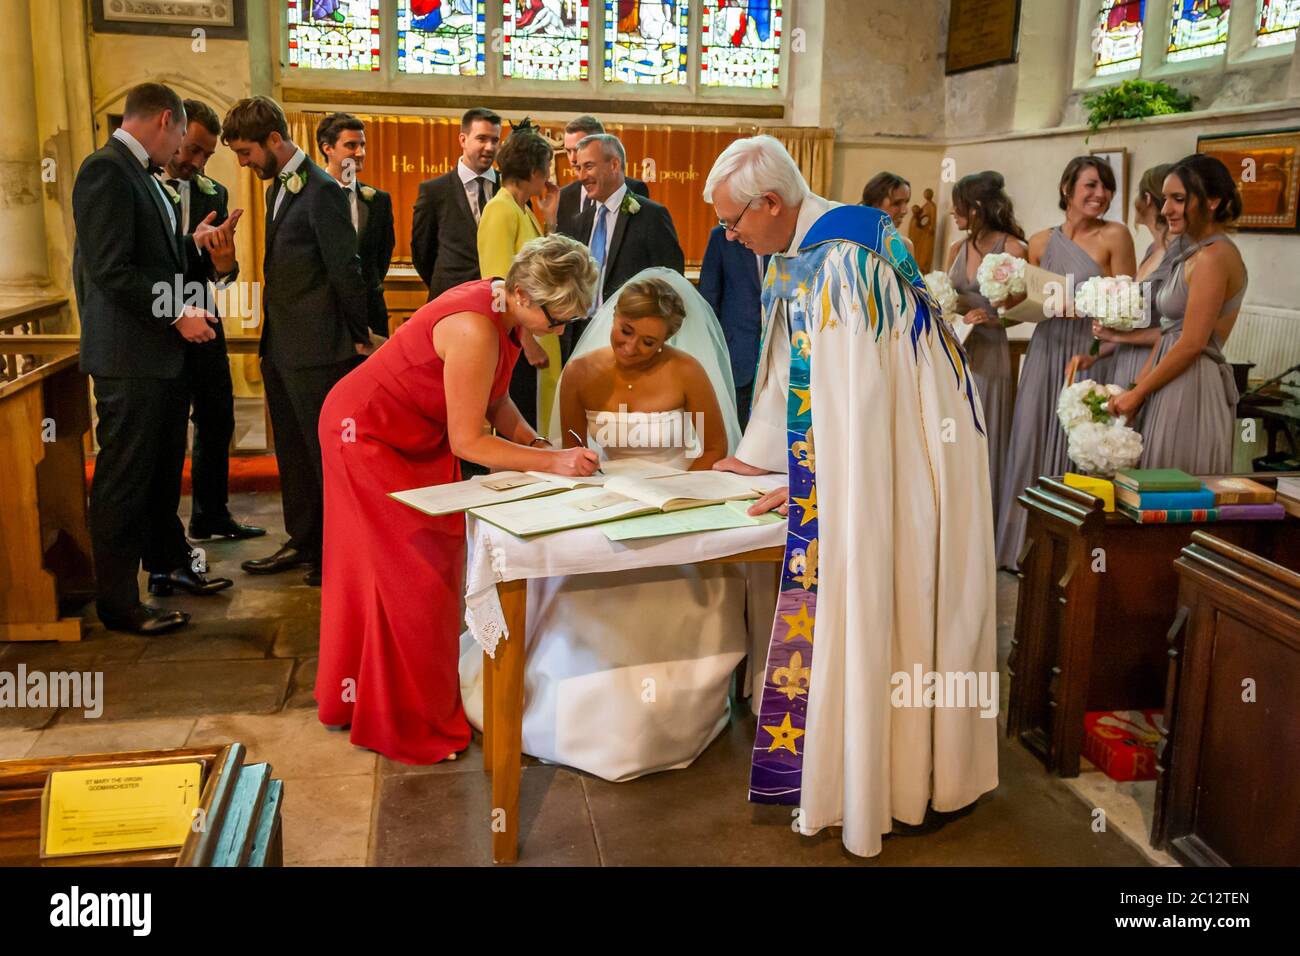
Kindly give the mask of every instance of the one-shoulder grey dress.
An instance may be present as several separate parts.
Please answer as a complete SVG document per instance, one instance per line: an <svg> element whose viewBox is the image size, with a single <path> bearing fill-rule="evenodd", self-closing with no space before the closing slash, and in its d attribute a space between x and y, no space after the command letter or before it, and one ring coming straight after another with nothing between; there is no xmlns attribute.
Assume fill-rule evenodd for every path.
<svg viewBox="0 0 1300 956"><path fill-rule="evenodd" d="M1156 392L1145 402L1143 468L1177 468L1196 476L1231 472L1236 408L1239 397L1231 366L1226 362L1218 336L1213 334L1199 358L1179 376ZM1173 263L1171 276L1159 295L1162 333L1156 357L1157 363L1171 350L1181 334L1188 298L1188 286L1184 271L1185 262L1200 249L1216 241L1232 242L1227 236L1219 232L1185 248ZM1219 319L1238 311L1247 288L1244 281L1241 290L1222 305Z"/></svg>
<svg viewBox="0 0 1300 956"><path fill-rule="evenodd" d="M1061 475L1068 469L1067 438L1057 419L1057 403L1064 384L1066 366L1075 355L1088 353L1092 340L1091 321L1079 318L1054 317L1038 324L1033 333L1018 386L1010 438L999 501L995 548L998 567L1016 568L1025 530L1026 514L1016 498L1041 475ZM1102 269L1082 248L1065 236L1059 226L1053 228L1039 266L1071 278L1075 286L1090 277L1103 275Z"/></svg>
<svg viewBox="0 0 1300 956"><path fill-rule="evenodd" d="M1126 389L1136 382L1138 374L1146 363L1153 349L1151 345L1118 343L1112 357L1108 380ZM1151 311L1151 327L1157 326L1161 317L1158 301L1159 293L1171 275L1174 261L1187 243L1182 235L1172 239L1162 259L1153 272L1142 280L1144 295ZM1148 247L1141 261L1145 263L1153 254L1156 245L1153 241ZM1140 409L1135 427L1139 427L1146 409Z"/></svg>
<svg viewBox="0 0 1300 956"><path fill-rule="evenodd" d="M992 514L996 520L1012 417L1011 388L1011 362L1006 330L1000 324L972 326L964 344L970 368L982 405L986 433L992 495ZM964 240L949 272L949 278L960 299L963 313L982 308L992 315L997 315L996 307L979 293L977 281L968 278L968 242ZM1006 241L1005 234L992 248L988 254L1003 253Z"/></svg>

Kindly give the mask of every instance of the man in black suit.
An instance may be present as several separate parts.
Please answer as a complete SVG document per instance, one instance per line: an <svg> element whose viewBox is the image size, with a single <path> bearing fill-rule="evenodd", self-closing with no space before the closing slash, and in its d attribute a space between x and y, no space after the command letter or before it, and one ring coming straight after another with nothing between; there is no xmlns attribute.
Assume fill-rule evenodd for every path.
<svg viewBox="0 0 1300 956"><path fill-rule="evenodd" d="M188 387L194 431L192 459L192 510L188 530L190 538L206 539L214 536L241 539L265 535L265 529L237 522L228 510L229 448L235 429L233 390L223 324L219 321L213 326L216 336L209 342L186 344L184 378ZM220 318L209 289L210 281L222 287L236 280L239 272L233 242L210 250L198 248L192 233L203 222L218 226L228 219L228 192L225 186L203 175L206 163L215 151L221 122L210 106L198 100L186 99L184 105L188 125L180 148L158 176L177 197L178 229L187 255L186 286L192 290L201 289L206 300L203 307Z"/></svg>
<svg viewBox="0 0 1300 956"><path fill-rule="evenodd" d="M393 208L390 194L359 181L366 157L365 124L350 113L328 114L318 125L316 133L317 144L327 162L326 169L343 190L348 201L351 219L357 234L358 251L367 290L367 311L370 329L377 337L389 336L387 308L384 297L384 282L390 265L395 243Z"/></svg>
<svg viewBox="0 0 1300 956"><path fill-rule="evenodd" d="M189 614L141 604L136 576L143 562L153 593L168 593L177 586L199 595L230 587L229 579L209 579L191 568L191 552L177 514L185 447L187 396L182 374L186 343L213 340L215 318L183 295L186 256L176 230L176 209L164 186L152 176L179 148L186 128L182 99L167 86L147 82L127 93L121 128L80 166L72 192L76 237L73 272L81 325L80 368L93 378L98 421L96 435L100 447L90 496L89 525L96 572L96 608L105 627L154 636L186 625ZM214 229L208 222L196 230L199 243L210 240ZM233 238L234 216L219 228L226 239Z"/></svg>
<svg viewBox="0 0 1300 956"><path fill-rule="evenodd" d="M477 250L477 228L482 209L500 186L493 165L501 136L501 118L491 110L475 107L463 114L459 139L462 153L455 168L441 176L421 183L413 215L412 236L412 257L415 268L428 287L430 300L456 285L481 278Z"/></svg>
<svg viewBox="0 0 1300 956"><path fill-rule="evenodd" d="M585 212L567 233L563 225L559 230L588 245L602 273L593 312L631 277L645 268L659 265L684 274L684 257L670 214L665 207L647 198L633 196L627 186L624 174L625 155L621 142L610 134L594 134L584 138L577 144L576 167L578 178L589 199ZM568 323L561 341L565 361L587 325L587 319Z"/></svg>
<svg viewBox="0 0 1300 956"><path fill-rule="evenodd" d="M367 296L346 197L337 183L290 140L284 112L271 98L256 96L236 102L222 122L222 140L233 150L241 166L251 166L261 179L272 181L267 193L264 264L263 325L260 348L262 374L273 428L288 542L272 555L241 564L248 573L267 574L308 566L307 584L319 585L324 486L317 422L328 391L359 362L369 348Z"/></svg>
<svg viewBox="0 0 1300 956"><path fill-rule="evenodd" d="M714 312L722 326L730 357L739 421L743 430L749 422L762 321L761 289L770 256L758 256L739 242L727 238L725 226L719 225L712 230L701 265L698 290Z"/></svg>
<svg viewBox="0 0 1300 956"><path fill-rule="evenodd" d="M590 202L577 176L577 147L579 142L587 136L606 133L603 125L595 116L584 115L571 120L565 127L563 141L568 161L576 179L561 189L557 217L557 229L568 236L576 234L580 220ZM645 182L629 176L625 176L628 190L641 196L650 197Z"/></svg>

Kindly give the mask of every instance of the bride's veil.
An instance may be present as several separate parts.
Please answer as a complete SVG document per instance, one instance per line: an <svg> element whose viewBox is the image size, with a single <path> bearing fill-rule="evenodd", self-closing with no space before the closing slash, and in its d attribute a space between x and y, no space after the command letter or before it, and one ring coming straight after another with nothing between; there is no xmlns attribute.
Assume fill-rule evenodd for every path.
<svg viewBox="0 0 1300 956"><path fill-rule="evenodd" d="M725 422L729 454L733 454L741 436L735 401L734 383L728 350L721 325L707 302L684 276L669 268L653 267L637 273L628 282L651 278L661 279L671 285L681 298L685 308L685 316L681 329L665 343L691 355L699 361L712 383ZM609 346L616 304L619 295L616 291L602 306L587 326L573 351L571 359ZM550 421L549 438L558 448L561 444L560 397L563 380L563 373L555 392Z"/></svg>

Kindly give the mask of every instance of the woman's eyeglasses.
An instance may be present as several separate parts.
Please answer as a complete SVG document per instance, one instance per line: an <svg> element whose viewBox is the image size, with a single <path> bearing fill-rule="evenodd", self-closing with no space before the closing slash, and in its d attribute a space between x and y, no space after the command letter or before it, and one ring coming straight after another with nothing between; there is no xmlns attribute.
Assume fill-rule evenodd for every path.
<svg viewBox="0 0 1300 956"><path fill-rule="evenodd" d="M576 316L570 319L556 320L550 313L546 306L543 304L539 306L548 323L548 328L557 328L562 327L571 322L584 317L582 316Z"/></svg>

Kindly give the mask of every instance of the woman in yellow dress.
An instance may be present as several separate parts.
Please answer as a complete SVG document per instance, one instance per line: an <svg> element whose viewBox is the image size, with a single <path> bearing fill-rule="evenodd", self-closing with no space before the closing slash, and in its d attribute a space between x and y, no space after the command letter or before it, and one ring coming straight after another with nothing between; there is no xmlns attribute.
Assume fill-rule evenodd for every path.
<svg viewBox="0 0 1300 956"><path fill-rule="evenodd" d="M530 200L537 199L548 226L554 223L559 199L558 186L549 179L553 153L552 146L525 121L513 129L497 154L497 163L502 186L487 203L480 218L477 240L481 277L485 279L504 277L514 257L526 243L548 233L529 207ZM521 336L523 356L516 366L510 383L510 395L526 422L545 435L559 373L560 351L558 338L552 333L536 338L525 331Z"/></svg>

